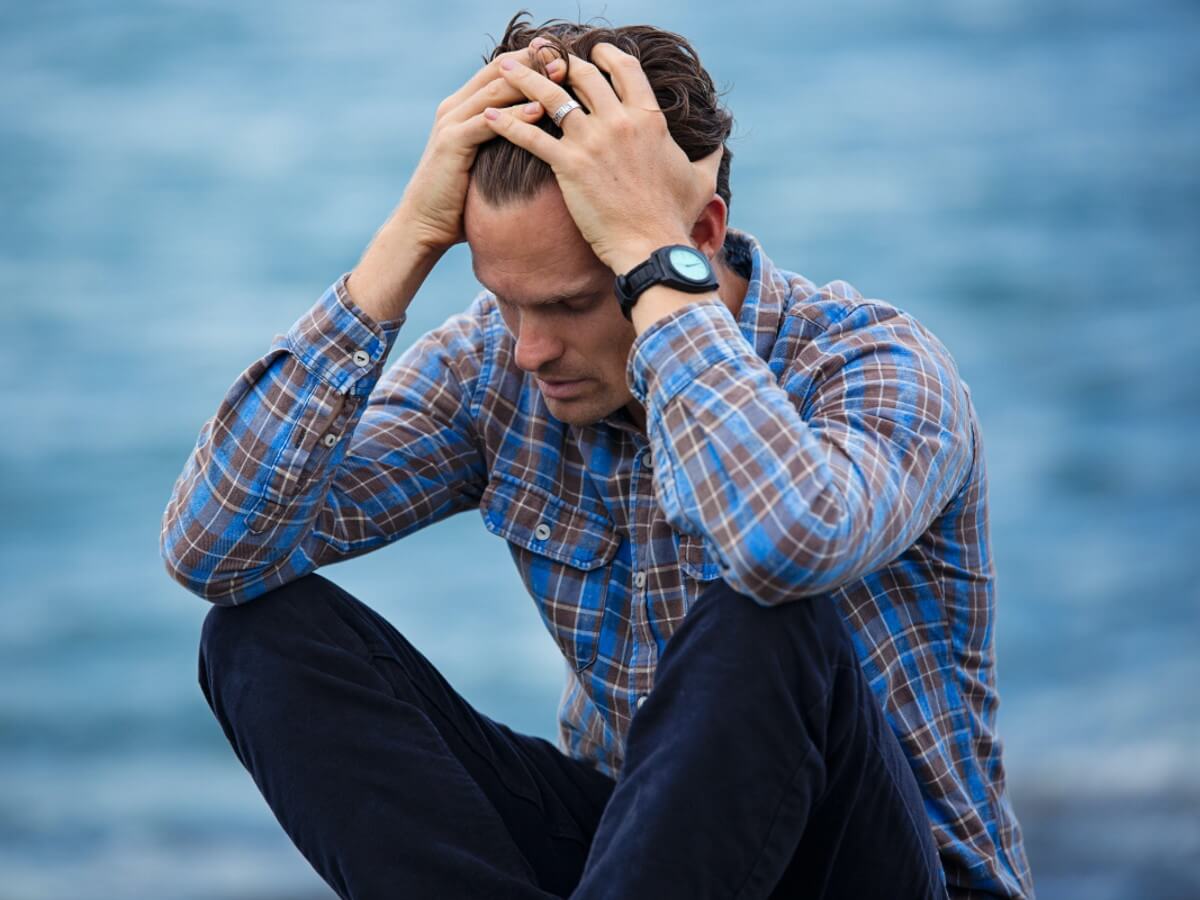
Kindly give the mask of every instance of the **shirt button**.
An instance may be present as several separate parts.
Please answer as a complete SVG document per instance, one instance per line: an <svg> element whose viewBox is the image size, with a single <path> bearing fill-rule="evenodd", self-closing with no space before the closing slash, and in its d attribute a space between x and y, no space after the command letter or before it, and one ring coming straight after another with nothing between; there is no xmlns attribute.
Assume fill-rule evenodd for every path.
<svg viewBox="0 0 1200 900"><path fill-rule="evenodd" d="M636 706L640 709L645 702L648 695L640 695L637 700Z"/></svg>
<svg viewBox="0 0 1200 900"><path fill-rule="evenodd" d="M363 368L367 367L371 362L371 357L364 349L357 349L352 356L353 363L357 366Z"/></svg>
<svg viewBox="0 0 1200 900"><path fill-rule="evenodd" d="M338 442L338 436L333 433L326 433L322 439L322 443L327 447L332 447Z"/></svg>
<svg viewBox="0 0 1200 900"><path fill-rule="evenodd" d="M634 581L636 588L641 589L645 586L646 580L645 572L640 571L635 574Z"/></svg>
<svg viewBox="0 0 1200 900"><path fill-rule="evenodd" d="M544 541L550 537L551 530L548 524L543 522L536 526L534 534L536 539L540 541Z"/></svg>
<svg viewBox="0 0 1200 900"><path fill-rule="evenodd" d="M644 467L652 467L653 463L653 459L651 451L647 450L642 453L641 462Z"/></svg>

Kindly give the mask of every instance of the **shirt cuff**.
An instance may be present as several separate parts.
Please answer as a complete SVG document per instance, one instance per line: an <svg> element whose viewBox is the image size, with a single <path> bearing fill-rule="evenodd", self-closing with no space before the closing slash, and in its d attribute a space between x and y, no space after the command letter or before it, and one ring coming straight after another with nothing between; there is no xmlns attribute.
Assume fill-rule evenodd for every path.
<svg viewBox="0 0 1200 900"><path fill-rule="evenodd" d="M737 358L747 353L754 355L754 349L746 341L728 307L718 299L712 298L691 303L655 321L634 340L627 364L626 375L629 389L647 411L652 406L661 409L699 375L719 363Z"/></svg>
<svg viewBox="0 0 1200 900"><path fill-rule="evenodd" d="M307 370L342 394L362 395L370 392L377 377L379 366L387 356L407 315L378 323L354 303L344 285L350 273L345 273L326 290L314 306L292 326L284 338L284 345Z"/></svg>

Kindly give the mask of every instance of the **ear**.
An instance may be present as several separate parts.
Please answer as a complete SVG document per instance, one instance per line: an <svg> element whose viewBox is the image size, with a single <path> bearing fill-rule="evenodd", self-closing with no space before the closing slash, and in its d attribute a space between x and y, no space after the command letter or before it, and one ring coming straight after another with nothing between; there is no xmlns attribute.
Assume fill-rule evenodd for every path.
<svg viewBox="0 0 1200 900"><path fill-rule="evenodd" d="M712 199L703 208L692 227L691 236L692 243L711 260L724 244L726 235L728 211L724 200L718 195L713 195Z"/></svg>

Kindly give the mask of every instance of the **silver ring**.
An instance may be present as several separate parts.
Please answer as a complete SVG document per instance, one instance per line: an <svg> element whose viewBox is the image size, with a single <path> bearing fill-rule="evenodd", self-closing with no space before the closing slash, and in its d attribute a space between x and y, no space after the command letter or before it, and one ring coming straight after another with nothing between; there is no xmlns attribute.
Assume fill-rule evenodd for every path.
<svg viewBox="0 0 1200 900"><path fill-rule="evenodd" d="M572 99L562 104L552 115L552 120L556 126L561 127L561 122L571 111L581 108L581 104Z"/></svg>

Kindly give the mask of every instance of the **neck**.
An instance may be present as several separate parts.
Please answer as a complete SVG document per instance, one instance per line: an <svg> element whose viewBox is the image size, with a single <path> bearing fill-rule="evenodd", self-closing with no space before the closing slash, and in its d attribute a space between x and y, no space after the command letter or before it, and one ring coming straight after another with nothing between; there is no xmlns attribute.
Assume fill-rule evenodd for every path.
<svg viewBox="0 0 1200 900"><path fill-rule="evenodd" d="M748 280L742 277L722 260L719 260L714 268L717 274L719 282L718 292L722 301L730 310L736 321L738 317L748 289Z"/></svg>

